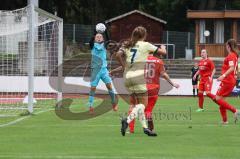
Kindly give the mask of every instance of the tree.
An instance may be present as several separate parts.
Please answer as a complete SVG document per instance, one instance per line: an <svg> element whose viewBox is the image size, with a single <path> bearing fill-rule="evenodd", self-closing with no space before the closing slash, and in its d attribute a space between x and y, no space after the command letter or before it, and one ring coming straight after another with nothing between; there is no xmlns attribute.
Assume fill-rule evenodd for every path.
<svg viewBox="0 0 240 159"><path fill-rule="evenodd" d="M77 0L39 0L39 7L49 12L54 13L56 10L59 16L63 18L65 23L90 24L95 24L117 16L133 10L137 9L150 14L159 18L167 21L166 30L190 31L194 29L192 25L193 21L186 19L186 12L188 9L195 10L213 10L234 9L240 9L240 0L130 0ZM1 0L2 4L0 7L1 10L11 10L23 7L27 5L27 0Z"/></svg>
<svg viewBox="0 0 240 159"><path fill-rule="evenodd" d="M27 5L27 0L23 1L24 0L1 0L0 10L12 10L24 7Z"/></svg>

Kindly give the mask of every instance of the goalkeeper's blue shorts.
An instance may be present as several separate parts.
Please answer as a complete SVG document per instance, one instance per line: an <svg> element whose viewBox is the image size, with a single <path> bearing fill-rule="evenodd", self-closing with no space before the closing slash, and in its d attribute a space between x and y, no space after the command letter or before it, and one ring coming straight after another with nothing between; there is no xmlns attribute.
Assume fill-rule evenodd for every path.
<svg viewBox="0 0 240 159"><path fill-rule="evenodd" d="M91 71L91 87L96 87L98 84L100 80L100 79L106 84L111 83L112 81L110 75L109 77L109 72L106 67L102 68L92 68Z"/></svg>

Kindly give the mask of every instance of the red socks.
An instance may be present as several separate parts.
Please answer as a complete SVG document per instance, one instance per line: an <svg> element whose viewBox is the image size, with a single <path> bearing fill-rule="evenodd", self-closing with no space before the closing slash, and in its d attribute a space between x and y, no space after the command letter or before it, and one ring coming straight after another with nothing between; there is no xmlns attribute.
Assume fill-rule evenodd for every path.
<svg viewBox="0 0 240 159"><path fill-rule="evenodd" d="M130 133L134 133L135 121L135 119L133 120L129 123L129 129ZM128 112L128 115L131 113L132 109L130 108Z"/></svg>
<svg viewBox="0 0 240 159"><path fill-rule="evenodd" d="M129 124L129 129L130 133L134 133L135 121L136 120L132 120Z"/></svg>
<svg viewBox="0 0 240 159"><path fill-rule="evenodd" d="M204 98L203 93L198 93L199 101L199 108L203 109ZM212 93L207 93L206 95L213 100L215 100L215 95L211 94Z"/></svg>
<svg viewBox="0 0 240 159"><path fill-rule="evenodd" d="M222 99L216 100L216 98L215 100L216 96L210 93L205 94L210 98L216 103L219 105L219 110L222 117L222 121L225 122L227 122L227 110L229 110L233 113L234 113L238 110L236 108L232 106ZM200 94L199 92L199 107L201 108L204 99L203 98L203 94Z"/></svg>
<svg viewBox="0 0 240 159"><path fill-rule="evenodd" d="M222 121L225 122L227 122L227 113L226 109L220 106L219 109L220 113L222 117Z"/></svg>
<svg viewBox="0 0 240 159"><path fill-rule="evenodd" d="M215 95L211 94L212 93L207 93L206 95L213 100L215 100Z"/></svg>
<svg viewBox="0 0 240 159"><path fill-rule="evenodd" d="M199 108L203 109L203 105L204 99L203 93L198 93L199 101Z"/></svg>
<svg viewBox="0 0 240 159"><path fill-rule="evenodd" d="M236 108L232 106L222 99L218 99L220 100L214 100L219 106L219 110L222 117L222 121L225 122L227 122L227 111L225 110L229 110L233 113L234 113L238 110Z"/></svg>
<svg viewBox="0 0 240 159"><path fill-rule="evenodd" d="M218 99L220 100L216 100L216 103L221 107L225 109L229 110L233 113L234 113L238 110L236 108L232 106L222 99Z"/></svg>

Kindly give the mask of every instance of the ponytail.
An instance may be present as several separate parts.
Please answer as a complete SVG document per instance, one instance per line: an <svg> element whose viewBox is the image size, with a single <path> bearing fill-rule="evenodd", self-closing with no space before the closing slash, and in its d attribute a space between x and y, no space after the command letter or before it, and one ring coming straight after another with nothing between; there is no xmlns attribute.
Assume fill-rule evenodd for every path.
<svg viewBox="0 0 240 159"><path fill-rule="evenodd" d="M147 33L145 28L141 26L139 26L135 28L132 33L130 40L127 40L126 43L126 48L130 48L134 47L139 40L145 39Z"/></svg>

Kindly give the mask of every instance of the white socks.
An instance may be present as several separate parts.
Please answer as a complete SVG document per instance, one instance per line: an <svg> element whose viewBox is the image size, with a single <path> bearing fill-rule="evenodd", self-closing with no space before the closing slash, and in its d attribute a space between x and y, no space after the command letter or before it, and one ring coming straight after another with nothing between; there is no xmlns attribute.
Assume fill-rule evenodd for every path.
<svg viewBox="0 0 240 159"><path fill-rule="evenodd" d="M144 112L145 106L142 104L137 104L132 110L132 111L127 118L127 122L129 123L136 118L139 117L139 120L142 125L143 128L147 128L146 120Z"/></svg>

